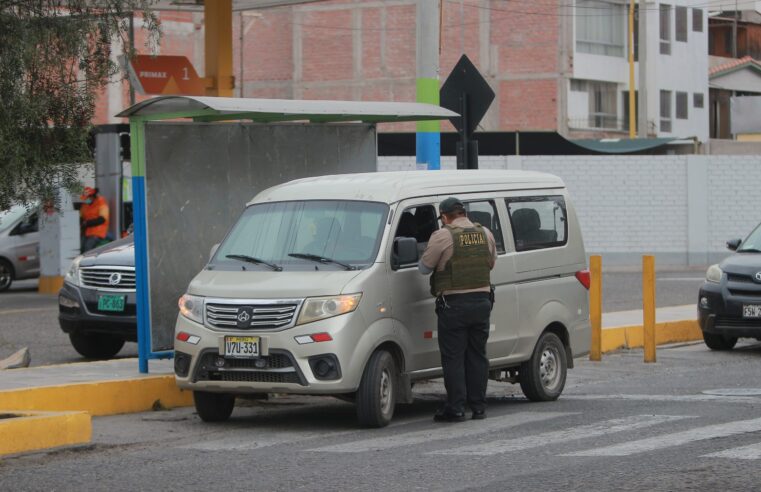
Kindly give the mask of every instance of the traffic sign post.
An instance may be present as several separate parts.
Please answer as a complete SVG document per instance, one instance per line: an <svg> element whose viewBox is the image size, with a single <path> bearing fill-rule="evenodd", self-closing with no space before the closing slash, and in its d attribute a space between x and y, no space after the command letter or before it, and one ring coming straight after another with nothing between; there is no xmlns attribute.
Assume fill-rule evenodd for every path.
<svg viewBox="0 0 761 492"><path fill-rule="evenodd" d="M457 169L478 169L478 142L471 137L483 117L494 99L495 94L486 81L466 55L463 55L450 74L440 91L440 105L445 108L460 113L460 117L450 118L450 121L457 130L460 136L460 141L457 145Z"/></svg>

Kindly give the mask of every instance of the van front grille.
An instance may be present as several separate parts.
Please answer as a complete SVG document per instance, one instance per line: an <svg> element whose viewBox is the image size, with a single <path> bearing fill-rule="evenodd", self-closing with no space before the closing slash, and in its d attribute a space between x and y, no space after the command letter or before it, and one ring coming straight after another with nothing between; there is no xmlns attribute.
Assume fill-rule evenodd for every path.
<svg viewBox="0 0 761 492"><path fill-rule="evenodd" d="M247 330L266 330L287 328L293 325L298 306L298 302L286 303L271 303L229 304L218 302L206 303L206 320L209 326L224 329Z"/></svg>
<svg viewBox="0 0 761 492"><path fill-rule="evenodd" d="M279 383L307 385L289 353L281 351L277 352L272 352L267 356L251 359L225 358L212 351L207 351L202 355L195 372L195 381L257 382L264 383Z"/></svg>

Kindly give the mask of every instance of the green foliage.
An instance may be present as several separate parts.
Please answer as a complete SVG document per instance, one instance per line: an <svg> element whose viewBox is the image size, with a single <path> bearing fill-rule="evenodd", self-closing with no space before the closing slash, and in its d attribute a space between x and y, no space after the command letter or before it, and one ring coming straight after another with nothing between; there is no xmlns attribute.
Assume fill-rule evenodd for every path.
<svg viewBox="0 0 761 492"><path fill-rule="evenodd" d="M93 160L87 143L98 91L119 73L119 67L110 59L112 42L117 42L128 48L130 12L140 12L150 42L157 42L159 38L158 21L150 9L151 0L0 0L0 211L14 203L43 202L57 199L59 186L76 192L78 167Z"/></svg>

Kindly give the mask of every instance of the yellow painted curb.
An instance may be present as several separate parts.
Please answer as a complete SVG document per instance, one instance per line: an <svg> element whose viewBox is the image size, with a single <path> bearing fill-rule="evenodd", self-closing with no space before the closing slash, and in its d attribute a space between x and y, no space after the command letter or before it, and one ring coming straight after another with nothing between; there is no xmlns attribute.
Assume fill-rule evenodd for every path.
<svg viewBox="0 0 761 492"><path fill-rule="evenodd" d="M668 322L656 323L655 328L656 345L702 340L702 332L697 320L682 320ZM642 325L607 328L602 330L602 352L608 352L624 348L628 349L642 347L644 343L644 330Z"/></svg>
<svg viewBox="0 0 761 492"><path fill-rule="evenodd" d="M6 410L17 411L35 410L40 411L83 411L95 416L131 413L192 405L192 392L180 389L176 385L174 376L157 376L135 379L83 383L0 391L0 407Z"/></svg>
<svg viewBox="0 0 761 492"><path fill-rule="evenodd" d="M64 276L40 276L38 284L38 293L43 294L57 294L61 288L63 284L64 280Z"/></svg>
<svg viewBox="0 0 761 492"><path fill-rule="evenodd" d="M0 416L14 415L9 418L0 418L0 456L53 448L63 446L89 443L92 435L91 416L84 412L54 412L10 411L0 410Z"/></svg>

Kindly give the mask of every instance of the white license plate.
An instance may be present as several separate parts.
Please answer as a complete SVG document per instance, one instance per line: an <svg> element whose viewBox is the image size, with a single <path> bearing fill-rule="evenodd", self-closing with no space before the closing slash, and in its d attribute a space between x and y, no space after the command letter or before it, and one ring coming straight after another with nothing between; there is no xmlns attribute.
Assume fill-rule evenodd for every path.
<svg viewBox="0 0 761 492"><path fill-rule="evenodd" d="M245 336L225 336L225 357L238 358L252 358L259 357L259 337Z"/></svg>
<svg viewBox="0 0 761 492"><path fill-rule="evenodd" d="M743 318L761 318L761 305L743 305Z"/></svg>

